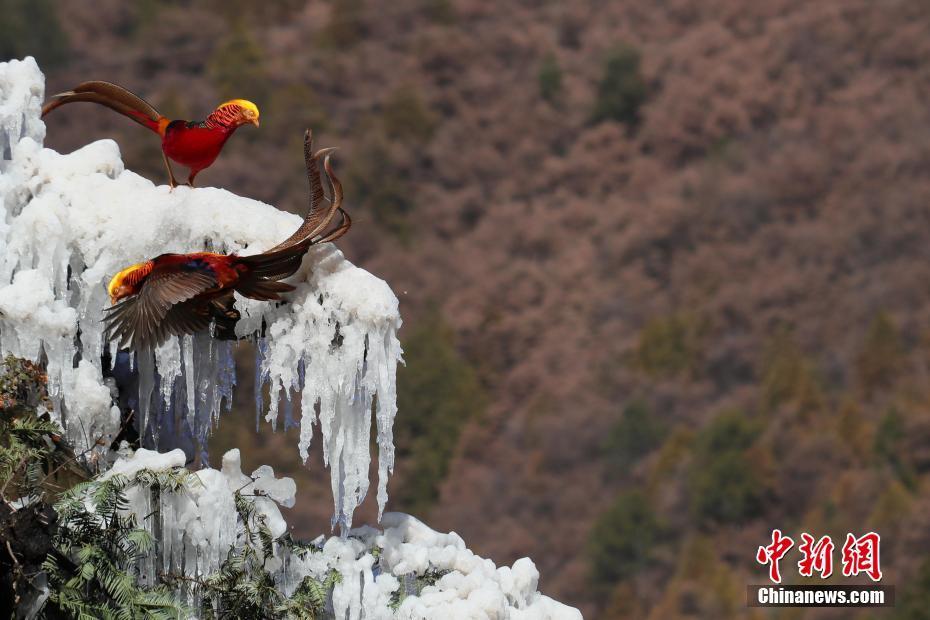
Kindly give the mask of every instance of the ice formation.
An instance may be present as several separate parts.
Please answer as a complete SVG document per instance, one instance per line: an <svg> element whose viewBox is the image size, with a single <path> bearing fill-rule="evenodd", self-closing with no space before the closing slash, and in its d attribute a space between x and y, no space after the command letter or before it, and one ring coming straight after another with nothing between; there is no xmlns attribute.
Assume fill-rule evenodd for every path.
<svg viewBox="0 0 930 620"><path fill-rule="evenodd" d="M138 386L129 403L137 412L145 443L154 447L170 445L174 435L185 434L202 444L235 385L234 344L215 340L206 333L169 341L151 355L134 358L104 349L100 321L107 299L104 284L116 270L164 252L206 250L251 253L276 245L299 225L298 217L215 188L167 190L123 169L116 143L102 139L66 156L42 147L46 127L39 118L45 80L32 58L0 64L0 350L47 363L49 390L59 416L78 452L97 452L105 469L110 444L121 423L114 384L134 376ZM397 299L384 282L347 262L335 247L315 247L291 282L298 287L282 307L238 298L240 336L257 335L257 409L275 426L283 398L285 423L290 423L290 394L301 393L300 454L305 457L318 422L325 458L331 470L336 522L342 526L342 536L320 537L312 553L296 553L278 540L266 564L284 593L290 596L306 575L322 580L334 569L341 575L328 597L328 616L342 619L413 618L577 619L580 613L537 592L538 570L527 557L502 568L468 550L459 535L437 533L407 514L385 513L382 530L366 527L350 530L353 512L367 492L372 414L376 417L379 458L379 507L387 501L386 482L393 465L392 425L396 409L395 371L401 352L395 333L400 325ZM201 577L216 572L229 550L244 544L234 493L254 495L255 508L276 538L288 531L278 506L293 506L296 490L293 479L279 478L265 465L248 476L242 473L238 449L223 455L220 470L207 467L193 473L181 491L154 493L145 485L128 488L129 509L160 544L140 562L137 578L151 584L161 572ZM189 457L182 449L125 451L98 480L184 466ZM421 588L416 579L429 573L434 583ZM267 414L261 396L261 384L268 385Z"/></svg>
<svg viewBox="0 0 930 620"><path fill-rule="evenodd" d="M528 619L581 619L581 613L537 592L539 573L530 558L519 559L510 567L496 567L492 561L473 554L456 533L437 533L415 518L401 513L386 513L382 520L383 531L369 527L356 528L345 537L318 538L313 552L298 554L276 543L274 557L265 562L279 589L289 597L308 574L322 582L332 569L342 576L328 597L328 617L351 620L389 618ZM151 532L160 527L164 543L140 568L140 578L146 582L158 571L197 577L215 572L230 548L243 544L234 504L234 492L249 494L259 491L255 506L277 538L288 529L276 504L287 505L294 502L295 486L290 478L276 478L270 467L262 466L249 477L241 473L238 449L224 454L222 470L206 469L195 472L192 480L180 493L161 493L154 500L147 487L129 489L130 508L140 524ZM118 460L103 479L118 473L131 478L143 469L156 470L183 466L184 454L179 450L163 454L139 449L135 454ZM415 578L432 573L435 582L418 589Z"/></svg>
<svg viewBox="0 0 930 620"><path fill-rule="evenodd" d="M101 337L101 314L108 301L104 285L117 270L162 253L202 251L257 253L278 243L296 230L301 218L221 189L158 186L124 168L116 142L101 139L67 155L42 147L46 129L39 114L44 95L44 78L32 57L0 65L0 350L28 359L47 361L50 397L77 451L104 451L119 429L119 409L115 407L106 375L137 374L138 392L133 403L144 442L152 446L172 446L172 436L186 434L202 447L225 399L228 406L235 382L234 343L217 341L206 334L170 340L152 355L133 358L106 349ZM395 413L395 369L402 352L395 334L400 325L397 298L383 281L350 264L333 245L314 247L291 282L299 287L281 307L239 298L236 303L242 314L236 335L256 337L259 353L257 395L265 384L270 388L266 419L276 424L279 400L301 393L300 454L306 458L315 423L319 423L325 459L331 470L335 509L333 523L350 528L353 512L368 491L369 451L372 411L376 417L379 460L378 502L382 510L387 498L386 483L393 466L392 426Z"/></svg>

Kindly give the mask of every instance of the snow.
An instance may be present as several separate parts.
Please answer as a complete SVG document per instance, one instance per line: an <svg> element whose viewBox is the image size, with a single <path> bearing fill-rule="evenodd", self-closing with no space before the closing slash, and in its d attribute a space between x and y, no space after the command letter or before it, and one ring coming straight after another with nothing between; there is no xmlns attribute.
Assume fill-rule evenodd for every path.
<svg viewBox="0 0 930 620"><path fill-rule="evenodd" d="M6 159L13 144L22 136L28 135L39 141L43 140L45 135L45 126L40 119L41 107L44 96L44 81L33 58L27 57L24 61L12 60L4 64L3 77L0 81L0 159Z"/></svg>
<svg viewBox="0 0 930 620"><path fill-rule="evenodd" d="M300 224L300 217L221 189L179 187L172 191L124 169L116 142L101 139L66 155L42 147L46 127L39 117L44 94L44 77L32 58L0 65L0 350L31 360L47 359L50 395L57 413L78 453L106 444L119 429L106 382L101 317L109 301L104 287L112 275L124 267L166 252L207 251L257 253L288 237ZM353 512L367 493L373 404L378 446L378 502L383 511L394 458L392 427L396 409L395 374L402 353L395 333L401 324L397 299L385 282L348 262L332 243L312 248L299 271L288 281L298 287L283 306L238 298L241 317L236 335L256 340L260 351L256 397L260 404L263 384L271 391L264 418L277 426L280 400L299 392L301 407L299 454L306 459L314 433L312 424L319 424L325 462L330 469L335 506L332 525L350 529ZM137 422L145 446L175 447L179 433L189 435L188 445L204 454L207 437L218 421L224 401L229 407L235 383L234 343L218 341L203 333L171 340L150 355L115 356L114 375L138 373Z"/></svg>
<svg viewBox="0 0 930 620"><path fill-rule="evenodd" d="M279 479L275 478L273 468L264 464L251 474L251 478L255 481L252 486L253 492L265 494L276 503L288 508L293 507L295 503L296 491L296 485L292 478L283 478Z"/></svg>
<svg viewBox="0 0 930 620"><path fill-rule="evenodd" d="M132 479L139 471L145 470L158 471L181 467L185 465L186 457L183 450L177 449L164 453L140 448L127 458L118 458L111 468L98 477L98 481L106 481L117 475L122 475Z"/></svg>
<svg viewBox="0 0 930 620"><path fill-rule="evenodd" d="M349 531L348 537L334 536L318 540L318 551L298 555L276 542L273 557L265 560L278 586L289 597L306 575L324 582L329 572L336 569L342 578L333 588L330 603L333 617L352 620L379 618L419 619L424 618L571 620L580 619L581 613L538 592L539 573L530 558L519 559L511 566L498 567L490 560L476 556L456 533L438 533L410 515L389 512L382 517L382 530L366 526ZM223 455L221 471L208 468L196 471L180 493L161 492L154 500L148 488L133 487L129 490L130 509L145 529L155 532L154 514L165 537L163 547L141 563L141 581L153 580L156 568L197 579L216 571L231 548L241 549L245 539L234 501L235 492L254 497L256 509L277 539L288 529L277 505L294 505L296 490L292 478L275 478L272 468L262 465L250 477L242 474L239 450L232 450ZM130 478L145 469L157 471L183 466L185 456L181 449L162 454L143 449L119 459L101 479L120 473ZM419 592L411 586L417 576L442 574ZM394 610L390 603L400 597L400 605Z"/></svg>
<svg viewBox="0 0 930 620"><path fill-rule="evenodd" d="M448 618L581 618L581 613L537 592L539 573L530 558L521 558L511 567L496 567L491 560L481 558L468 549L461 537L454 533L443 534L433 530L412 516L399 513L387 513L381 521L385 531L377 537L377 544L383 548L382 563L395 577L411 573L422 574L428 570L450 571L431 586L426 586L418 596L405 598L398 611L398 618L442 617Z"/></svg>

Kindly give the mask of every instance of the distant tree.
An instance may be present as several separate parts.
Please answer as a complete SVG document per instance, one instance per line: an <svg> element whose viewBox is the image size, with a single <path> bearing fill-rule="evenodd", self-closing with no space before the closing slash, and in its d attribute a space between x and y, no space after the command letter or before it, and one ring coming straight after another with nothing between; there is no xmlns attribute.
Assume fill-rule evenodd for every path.
<svg viewBox="0 0 930 620"><path fill-rule="evenodd" d="M585 23L583 18L576 13L570 10L566 10L559 21L558 26L558 41L561 46L573 49L580 48L585 30Z"/></svg>
<svg viewBox="0 0 930 620"><path fill-rule="evenodd" d="M453 332L436 313L421 322L402 342L406 364L398 373L398 409L403 412L395 424L395 441L398 456L402 463L398 468L403 483L392 492L392 498L402 510L418 514L424 514L438 497L439 486L446 476L461 431L467 421L484 409L486 398L474 367L456 350Z"/></svg>
<svg viewBox="0 0 930 620"><path fill-rule="evenodd" d="M667 530L653 510L647 497L637 491L622 493L596 521L589 535L587 546L592 578L596 586L603 589L634 575L653 561L656 547L666 535Z"/></svg>
<svg viewBox="0 0 930 620"><path fill-rule="evenodd" d="M438 24L450 25L456 22L457 17L454 5L451 0L423 0L423 9L428 19Z"/></svg>
<svg viewBox="0 0 930 620"><path fill-rule="evenodd" d="M698 449L702 455L734 451L742 451L751 447L759 437L761 430L758 423L739 409L728 409L718 414L701 432L697 441Z"/></svg>
<svg viewBox="0 0 930 620"><path fill-rule="evenodd" d="M691 471L690 484L692 508L697 518L702 522L739 523L759 515L763 509L767 486L758 469L758 465L748 454L759 436L759 426L740 410L728 410L718 415L700 434L696 443L695 463Z"/></svg>
<svg viewBox="0 0 930 620"><path fill-rule="evenodd" d="M896 603L896 607L894 615L895 620L930 620L930 558L926 558L921 564L916 574L902 590L900 598Z"/></svg>
<svg viewBox="0 0 930 620"><path fill-rule="evenodd" d="M540 96L549 103L553 103L557 101L562 91L562 70L554 54L548 54L543 60L538 73L538 79L540 92Z"/></svg>
<svg viewBox="0 0 930 620"><path fill-rule="evenodd" d="M865 419L858 399L847 395L843 398L833 419L836 425L836 433L845 445L849 447L852 453L860 457L867 455L873 444L872 430Z"/></svg>
<svg viewBox="0 0 930 620"><path fill-rule="evenodd" d="M240 19L234 22L228 36L215 50L208 63L208 75L223 98L240 97L255 100L261 106L262 100L271 89L270 79L265 66L265 54L244 20Z"/></svg>
<svg viewBox="0 0 930 620"><path fill-rule="evenodd" d="M907 451L903 445L906 437L906 430L904 424L904 419L897 407L892 406L886 412L881 419L876 429L873 449L880 462L887 463L903 483L912 490L916 483L915 474L907 458Z"/></svg>
<svg viewBox="0 0 930 620"><path fill-rule="evenodd" d="M638 399L630 402L624 407L621 418L610 430L604 444L605 455L615 469L624 469L630 466L657 447L661 442L665 434L665 428L657 419L652 409L647 402Z"/></svg>
<svg viewBox="0 0 930 620"><path fill-rule="evenodd" d="M409 142L420 143L426 143L432 136L437 124L436 119L424 102L418 90L412 87L404 87L395 91L385 103L382 113L382 122L386 135L391 138Z"/></svg>
<svg viewBox="0 0 930 620"><path fill-rule="evenodd" d="M906 353L900 333L892 317L887 312L879 312L872 321L856 360L856 373L859 386L869 396L880 390L889 388L901 371L905 360Z"/></svg>
<svg viewBox="0 0 930 620"><path fill-rule="evenodd" d="M910 512L914 504L914 494L901 481L891 481L875 502L875 506L867 522L884 532L888 532L889 537L893 537L900 529Z"/></svg>
<svg viewBox="0 0 930 620"><path fill-rule="evenodd" d="M364 0L333 0L329 21L322 33L321 44L338 49L349 49L361 41L367 33L367 29L364 19Z"/></svg>
<svg viewBox="0 0 930 620"><path fill-rule="evenodd" d="M763 364L763 375L762 379L763 401L765 408L771 410L787 403L792 403L805 412L824 407L824 398L814 365L804 354L788 329L781 329L768 344Z"/></svg>
<svg viewBox="0 0 930 620"><path fill-rule="evenodd" d="M356 203L362 205L380 226L403 241L408 239L411 233L409 216L416 208L408 173L396 164L391 154L390 146L383 135L367 135L360 148L352 153L348 164L345 181L347 195L353 196Z"/></svg>
<svg viewBox="0 0 930 620"><path fill-rule="evenodd" d="M212 12L218 14L231 21L238 19L246 18L250 21L264 24L287 19L289 15L306 5L305 0L275 0L271 2L256 2L252 0L197 0ZM164 4L164 0L158 1Z"/></svg>
<svg viewBox="0 0 930 620"><path fill-rule="evenodd" d="M639 111L647 96L647 86L640 70L641 59L640 54L635 48L628 46L619 46L608 54L605 64L604 73L598 87L598 93L593 112L594 122L615 121L623 123L631 130L636 128L640 121Z"/></svg>
<svg viewBox="0 0 930 620"><path fill-rule="evenodd" d="M657 451L648 473L648 478L645 482L647 490L660 490L665 484L677 484L679 476L683 470L682 465L690 463L695 439L695 434L690 424L684 423L679 423L667 430L665 438Z"/></svg>
<svg viewBox="0 0 930 620"><path fill-rule="evenodd" d="M277 139L286 139L295 135L295 128L310 127L313 131L316 138L329 124L329 119L326 111L311 88L299 82L293 82L282 85L265 94L267 114L263 113L262 132L274 135ZM303 170L303 162L299 161L299 169Z"/></svg>
<svg viewBox="0 0 930 620"><path fill-rule="evenodd" d="M190 104L184 93L172 88L164 92L157 102L156 106L158 110L169 118L190 118L192 112Z"/></svg>
<svg viewBox="0 0 930 620"><path fill-rule="evenodd" d="M634 353L634 366L652 376L672 376L696 371L701 353L702 326L694 317L684 314L676 314L665 317L652 318L640 333L638 345Z"/></svg>
<svg viewBox="0 0 930 620"><path fill-rule="evenodd" d="M742 452L729 451L718 454L708 455L702 464L693 471L691 483L692 503L696 515L704 522L739 523L756 516L762 513L764 496L762 482L755 470L753 462Z"/></svg>
<svg viewBox="0 0 930 620"><path fill-rule="evenodd" d="M57 16L56 3L52 0L0 0L0 59L21 58L30 55L35 57L40 65L46 69L62 64L68 60L69 45L67 38L61 27Z"/></svg>
<svg viewBox="0 0 930 620"><path fill-rule="evenodd" d="M659 602L649 610L649 614L640 614L629 618L642 618L647 616L651 618L712 618L716 620L730 620L745 617L745 584L732 560L723 557L720 544L708 533L689 534L675 550L677 562L670 579L662 585Z"/></svg>

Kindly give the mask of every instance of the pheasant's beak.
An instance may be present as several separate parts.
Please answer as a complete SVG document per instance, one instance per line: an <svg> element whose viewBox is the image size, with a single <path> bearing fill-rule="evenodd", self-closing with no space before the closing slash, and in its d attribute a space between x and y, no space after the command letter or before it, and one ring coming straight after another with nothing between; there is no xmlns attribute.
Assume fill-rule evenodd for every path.
<svg viewBox="0 0 930 620"><path fill-rule="evenodd" d="M256 118L252 118L249 122L255 126L259 128L260 124L259 118L255 117Z"/></svg>

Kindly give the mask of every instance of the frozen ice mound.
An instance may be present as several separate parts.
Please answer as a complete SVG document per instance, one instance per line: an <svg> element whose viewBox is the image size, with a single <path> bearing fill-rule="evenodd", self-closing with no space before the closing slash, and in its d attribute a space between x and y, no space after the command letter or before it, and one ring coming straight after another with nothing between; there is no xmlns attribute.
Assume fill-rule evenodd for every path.
<svg viewBox="0 0 930 620"><path fill-rule="evenodd" d="M519 559L511 566L496 567L492 561L475 555L457 534L436 532L415 518L401 513L386 513L382 520L383 530L365 526L350 531L347 536L318 537L310 551L299 552L276 541L273 547L274 557L266 557L263 564L271 572L278 590L290 597L307 575L323 583L332 570L340 574L328 597L326 617L352 620L386 618L419 619L423 618L570 620L581 619L581 613L538 592L539 573L530 558ZM160 530L162 544L139 564L141 582L153 583L158 572L197 578L216 572L230 549L243 547L243 528L233 500L236 492L255 495L256 511L277 539L288 529L277 505L293 504L295 488L290 478L276 478L270 467L262 466L249 477L242 473L238 449L223 455L221 470L203 469L195 472L185 487L176 492L161 492L155 497L147 487L129 487L129 508L139 524L152 534ZM130 479L144 469L152 471L182 467L185 455L179 450L167 453L139 450L118 460L102 479L119 473ZM199 606L198 594L186 602Z"/></svg>
<svg viewBox="0 0 930 620"><path fill-rule="evenodd" d="M105 358L131 365L138 374L137 423L145 445L157 446L161 436L182 431L203 447L224 401L229 406L235 381L234 343L214 340L207 332L168 341L151 355L117 356L102 339L102 311L109 303L105 286L111 276L124 267L166 252L204 251L258 253L286 239L300 224L300 217L221 189L179 187L172 191L124 169L116 142L101 139L67 155L42 147L46 127L40 118L45 79L32 57L0 64L0 350L26 359L47 361L49 390L56 412L77 452L103 453L119 430L120 416L111 394L112 380L104 380ZM313 424L319 424L325 460L330 469L335 505L333 524L351 528L353 512L369 490L369 441L373 414L376 422L379 466L378 503L383 511L394 457L392 426L396 410L396 367L402 352L395 333L401 324L396 297L384 281L349 263L331 243L312 248L298 273L287 281L298 287L282 305L236 298L241 315L236 335L255 338L258 350L256 400L267 421L277 425L279 400L286 399L285 420L290 423L290 394L300 392L301 408L299 452L305 459L313 436ZM266 407L261 398L263 384L269 387L270 397Z"/></svg>

